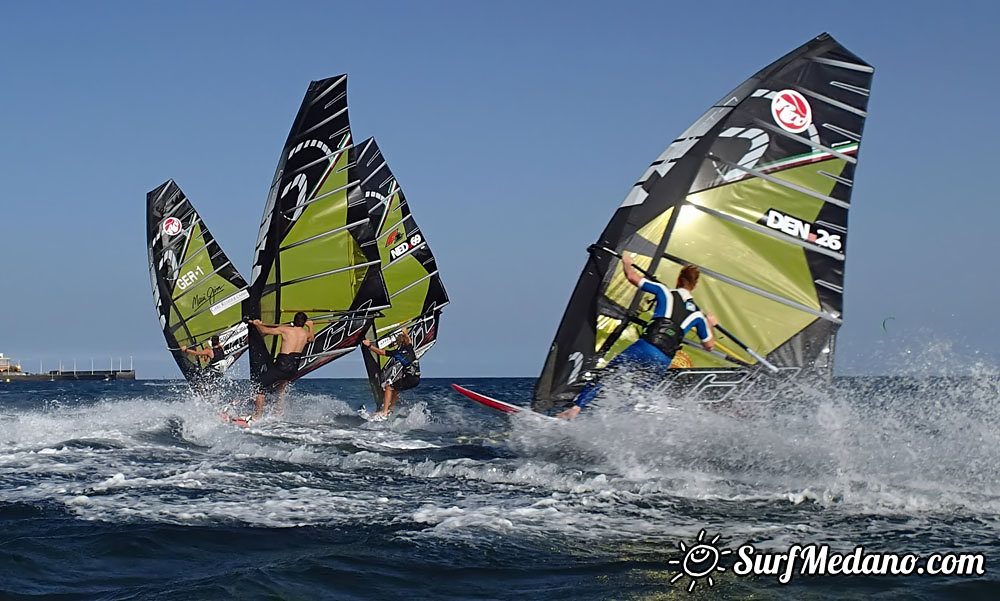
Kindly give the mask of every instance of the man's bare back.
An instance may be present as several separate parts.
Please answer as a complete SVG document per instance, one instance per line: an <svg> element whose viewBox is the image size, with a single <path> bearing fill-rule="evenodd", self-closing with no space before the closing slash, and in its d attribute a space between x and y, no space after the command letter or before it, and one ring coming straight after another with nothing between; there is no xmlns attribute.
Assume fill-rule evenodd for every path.
<svg viewBox="0 0 1000 601"><path fill-rule="evenodd" d="M258 319L251 322L252 324L257 326L261 333L269 335L280 335L282 340L280 352L286 354L297 353L301 353L307 344L314 339L313 329L313 321L306 320L304 327L299 327L292 325L283 324L274 326L266 326Z"/></svg>
<svg viewBox="0 0 1000 601"><path fill-rule="evenodd" d="M280 353L301 353L305 347L307 343L313 339L313 335L311 331L312 323L308 321L305 327L297 327L289 325L282 325L277 327L278 333L282 339L281 348Z"/></svg>
<svg viewBox="0 0 1000 601"><path fill-rule="evenodd" d="M266 390L278 391L278 408L279 414L283 409L283 399L285 388L290 380L295 377L302 352L307 343L314 341L313 322L307 319L305 313L299 312L295 316L292 324L266 325L256 318L250 322L261 334L281 336L281 352L275 359L260 375L260 388L255 399L255 411L252 419L258 419L262 416Z"/></svg>

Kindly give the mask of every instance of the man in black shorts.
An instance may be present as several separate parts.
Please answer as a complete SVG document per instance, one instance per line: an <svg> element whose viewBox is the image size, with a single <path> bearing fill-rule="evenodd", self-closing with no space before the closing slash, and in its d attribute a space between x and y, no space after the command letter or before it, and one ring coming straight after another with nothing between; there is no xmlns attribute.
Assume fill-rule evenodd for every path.
<svg viewBox="0 0 1000 601"><path fill-rule="evenodd" d="M382 376L389 381L383 381L385 393L382 408L374 416L383 418L387 417L397 402L400 391L409 390L419 385L420 375L418 360L411 340L406 329L404 327L396 337L396 348L385 350L372 346L370 340L363 340L362 344L368 347L378 355L387 356L397 361L397 364L388 364ZM390 374L395 377L387 378Z"/></svg>
<svg viewBox="0 0 1000 601"><path fill-rule="evenodd" d="M296 376L303 349L306 345L314 340L313 323L304 312L297 312L294 317L292 325L267 325L256 319L250 322L263 335L274 335L281 336L281 351L272 364L267 365L258 381L259 387L256 397L253 419L258 419L262 415L266 393L278 391L278 406L280 411L283 405L283 398L288 382Z"/></svg>

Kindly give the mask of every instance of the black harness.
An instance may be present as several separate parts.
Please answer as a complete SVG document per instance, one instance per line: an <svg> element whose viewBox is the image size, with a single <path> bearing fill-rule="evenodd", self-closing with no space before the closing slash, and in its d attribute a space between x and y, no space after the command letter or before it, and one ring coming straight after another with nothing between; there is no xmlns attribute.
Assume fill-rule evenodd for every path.
<svg viewBox="0 0 1000 601"><path fill-rule="evenodd" d="M213 356L208 365L211 366L218 364L226 358L226 354L224 349L221 345L217 347L213 346L212 348L213 352Z"/></svg>
<svg viewBox="0 0 1000 601"><path fill-rule="evenodd" d="M673 356L681 346L683 338L683 331L670 317L659 317L653 319L648 325L643 334L642 339L656 347L669 357Z"/></svg>
<svg viewBox="0 0 1000 601"><path fill-rule="evenodd" d="M403 367L402 372L403 376L420 376L419 366L415 352L412 346L408 345L404 347L399 347L393 355L400 363Z"/></svg>

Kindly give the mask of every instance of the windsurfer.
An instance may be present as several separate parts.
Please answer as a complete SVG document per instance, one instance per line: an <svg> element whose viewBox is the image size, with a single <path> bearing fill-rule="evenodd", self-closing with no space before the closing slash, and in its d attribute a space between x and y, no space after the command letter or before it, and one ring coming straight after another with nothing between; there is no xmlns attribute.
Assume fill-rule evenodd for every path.
<svg viewBox="0 0 1000 601"><path fill-rule="evenodd" d="M271 325L263 324L259 318L250 321L262 335L281 336L280 352L273 362L268 363L259 377L253 418L258 419L262 415L266 394L270 392L278 392L277 406L280 412L283 408L283 398L288 382L296 376L303 349L310 342L314 341L313 323L304 312L297 312L294 317L292 324Z"/></svg>
<svg viewBox="0 0 1000 601"><path fill-rule="evenodd" d="M395 406L400 392L414 388L419 384L420 376L419 365L412 341L405 327L396 335L396 347L384 350L372 345L371 341L366 339L361 342L376 354L389 357L397 362L388 364L384 373L387 377L383 385L385 391L382 407L374 416L383 418L389 415Z"/></svg>
<svg viewBox="0 0 1000 601"><path fill-rule="evenodd" d="M190 382L196 392L201 395L209 395L217 391L223 380L223 369L218 366L226 359L226 353L217 334L210 338L210 343L203 349L190 348L186 346L180 346L181 351L199 358L199 370L190 376ZM200 360L203 356L209 361L201 367Z"/></svg>
<svg viewBox="0 0 1000 601"><path fill-rule="evenodd" d="M714 349L713 327L717 322L713 315L702 313L695 304L691 295L697 284L700 274L698 268L689 264L682 268L677 279L677 288L671 289L661 283L643 278L633 265L633 257L625 253L622 258L622 267L627 280L642 291L653 295L655 302L652 319L645 328L641 337L624 350L603 369L606 373L621 367L639 368L651 373L666 372L686 333L692 329L696 330L703 348L709 351ZM592 381L587 383L570 408L558 414L560 418L571 419L577 416L583 408L595 398L601 387L599 381Z"/></svg>
<svg viewBox="0 0 1000 601"><path fill-rule="evenodd" d="M225 359L225 351L221 343L218 335L213 335L210 340L210 345L204 349L193 349L186 346L181 346L180 351L199 357L204 357L209 360L206 369L215 365Z"/></svg>

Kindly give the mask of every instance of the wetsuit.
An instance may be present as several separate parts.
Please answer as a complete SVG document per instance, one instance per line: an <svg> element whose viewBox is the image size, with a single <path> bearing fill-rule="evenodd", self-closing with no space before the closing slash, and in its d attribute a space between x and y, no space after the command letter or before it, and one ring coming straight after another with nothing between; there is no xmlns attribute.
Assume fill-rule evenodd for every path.
<svg viewBox="0 0 1000 601"><path fill-rule="evenodd" d="M281 353L275 358L274 362L267 365L260 377L260 386L267 391L272 391L276 389L281 382L289 381L297 375L298 365L303 353Z"/></svg>
<svg viewBox="0 0 1000 601"><path fill-rule="evenodd" d="M213 356L205 368L212 368L226 359L226 353L223 347L221 346L212 346Z"/></svg>
<svg viewBox="0 0 1000 601"><path fill-rule="evenodd" d="M419 364L412 344L406 344L390 350L386 351L389 358L397 361L403 367L397 371L392 365L388 365L386 372L387 380L384 385L390 385L395 391L403 391L415 388L419 383L420 377Z"/></svg>
<svg viewBox="0 0 1000 601"><path fill-rule="evenodd" d="M713 338L707 319L693 301L690 291L683 288L671 289L661 283L651 281L644 278L639 281L639 289L654 296L655 303L652 318L639 339L624 350L607 365L603 371L625 366L663 374L670 367L674 355L680 347L685 334L694 328L703 343ZM594 399L602 386L596 381L587 383L574 402L578 406L583 407Z"/></svg>

